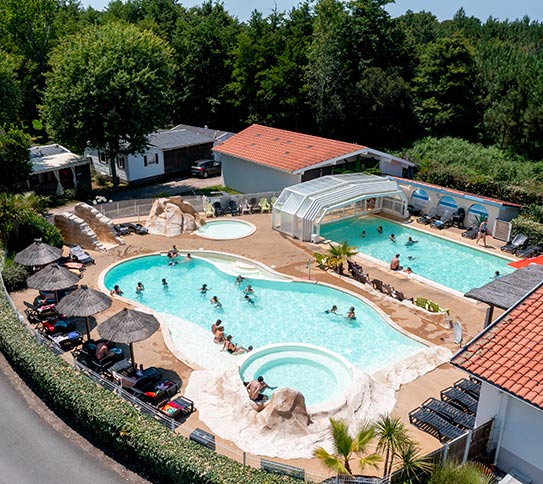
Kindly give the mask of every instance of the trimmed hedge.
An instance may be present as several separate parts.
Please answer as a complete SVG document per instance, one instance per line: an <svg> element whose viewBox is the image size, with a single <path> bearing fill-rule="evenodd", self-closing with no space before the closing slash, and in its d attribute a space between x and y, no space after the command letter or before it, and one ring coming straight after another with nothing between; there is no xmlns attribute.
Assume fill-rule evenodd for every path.
<svg viewBox="0 0 543 484"><path fill-rule="evenodd" d="M52 408L79 425L79 429L91 434L102 444L111 448L141 466L152 475L163 479L167 482L182 482L186 484L201 484L238 483L253 484L297 483L301 481L285 476L270 474L264 471L244 466L170 431L146 415L140 413L128 403L96 384L52 353L33 338L29 329L21 325L2 290L0 288L0 349L18 372L48 404Z"/></svg>

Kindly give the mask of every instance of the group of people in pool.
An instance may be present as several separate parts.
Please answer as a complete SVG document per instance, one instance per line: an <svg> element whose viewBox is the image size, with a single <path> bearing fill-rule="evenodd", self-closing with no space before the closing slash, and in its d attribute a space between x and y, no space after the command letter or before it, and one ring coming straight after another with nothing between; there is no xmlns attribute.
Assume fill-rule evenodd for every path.
<svg viewBox="0 0 543 484"><path fill-rule="evenodd" d="M176 245L173 245L171 249L169 250L167 254L168 260L168 264L171 265L175 265L178 263L177 258L179 255L178 249L177 249ZM184 260L186 262L187 262L193 259L190 253L187 253Z"/></svg>
<svg viewBox="0 0 543 484"><path fill-rule="evenodd" d="M145 290L145 288L144 284L140 281L136 284L135 290L136 294L141 296ZM110 296L118 295L120 296L124 294L119 285L114 285L114 287L110 292ZM161 281L161 282L163 289L167 289L168 287L168 283L167 281L164 277Z"/></svg>
<svg viewBox="0 0 543 484"><path fill-rule="evenodd" d="M254 291L251 285L252 284L248 284L243 290L243 300L251 305L255 305L254 295L255 295ZM222 304L216 295L210 298L210 304L216 309L222 309ZM200 294L205 296L210 289L211 289L205 282L200 289ZM242 275L238 275L235 281L236 285L240 285L245 279Z"/></svg>
<svg viewBox="0 0 543 484"><path fill-rule="evenodd" d="M229 335L225 336L225 330L221 319L217 319L215 323L213 323L211 327L211 331L214 336L214 341L217 345L222 343L223 346L221 351L226 351L231 354L241 354L251 352L254 346L250 345L246 348L242 346L235 344L232 340L233 336Z"/></svg>
<svg viewBox="0 0 543 484"><path fill-rule="evenodd" d="M346 319L351 320L356 320L355 310L354 306L351 306L345 316ZM326 314L333 314L337 315L338 313L338 307L334 304L331 308L325 311Z"/></svg>

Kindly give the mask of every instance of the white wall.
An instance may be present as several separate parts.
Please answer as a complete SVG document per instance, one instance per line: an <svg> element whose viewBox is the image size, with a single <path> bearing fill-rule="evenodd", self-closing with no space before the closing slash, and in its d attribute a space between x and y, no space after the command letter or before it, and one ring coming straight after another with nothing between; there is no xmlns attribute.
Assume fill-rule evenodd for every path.
<svg viewBox="0 0 543 484"><path fill-rule="evenodd" d="M403 164L395 160L388 160L380 159L379 164L379 168L383 174L395 176L399 177L403 177L403 169L408 167Z"/></svg>
<svg viewBox="0 0 543 484"><path fill-rule="evenodd" d="M222 169L224 185L243 193L264 192L271 191L278 192L287 187L301 182L301 175L295 175L280 171L266 166L260 165L226 155L220 153L220 158L222 162Z"/></svg>
<svg viewBox="0 0 543 484"><path fill-rule="evenodd" d="M496 440L500 432L499 427L502 427L502 435L499 449L497 465L501 470L508 472L515 469L530 477L534 483L543 483L543 410L539 410L483 382L476 419L477 426L496 416L498 429L495 435Z"/></svg>
<svg viewBox="0 0 543 484"><path fill-rule="evenodd" d="M164 174L164 159L163 152L155 148L150 148L143 154L128 155L128 163L127 170L130 181L143 180L141 179L156 177ZM147 156L148 163L145 167L144 160L144 155ZM155 163L155 154L158 154L158 164Z"/></svg>

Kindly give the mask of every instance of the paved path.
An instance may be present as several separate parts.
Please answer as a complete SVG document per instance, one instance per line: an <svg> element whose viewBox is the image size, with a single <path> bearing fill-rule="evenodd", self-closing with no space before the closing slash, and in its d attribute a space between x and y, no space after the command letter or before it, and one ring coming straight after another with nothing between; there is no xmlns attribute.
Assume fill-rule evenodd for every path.
<svg viewBox="0 0 543 484"><path fill-rule="evenodd" d="M0 484L95 484L142 483L147 482L123 468L96 449L70 429L44 406L42 402L30 392L13 372L3 357L0 356Z"/></svg>

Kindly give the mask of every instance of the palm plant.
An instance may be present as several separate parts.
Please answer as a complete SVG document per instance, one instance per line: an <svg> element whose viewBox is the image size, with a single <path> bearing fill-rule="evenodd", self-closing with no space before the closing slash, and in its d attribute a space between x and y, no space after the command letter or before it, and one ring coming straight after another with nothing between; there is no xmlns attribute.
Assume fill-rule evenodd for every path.
<svg viewBox="0 0 543 484"><path fill-rule="evenodd" d="M402 479L404 479L406 483L419 482L419 475L426 475L430 473L434 467L433 463L427 459L427 457L421 455L420 449L411 441L396 454L400 462Z"/></svg>
<svg viewBox="0 0 543 484"><path fill-rule="evenodd" d="M346 241L340 244L329 244L330 248L328 251L328 263L330 267L339 272L341 272L340 268L341 268L344 261L353 256L358 252L354 247L348 245Z"/></svg>
<svg viewBox="0 0 543 484"><path fill-rule="evenodd" d="M334 453L331 454L322 447L315 449L314 456L321 460L324 466L340 475L352 475L352 470L350 466L350 461L356 454L361 470L368 466L377 468L379 463L382 459L380 455L373 453L364 456L368 449L368 445L373 439L375 435L375 426L368 424L364 424L353 438L349 433L348 425L342 420L330 418L331 432L333 441Z"/></svg>
<svg viewBox="0 0 543 484"><path fill-rule="evenodd" d="M28 192L30 193L16 194L0 193L0 242L5 245L10 236L17 236L18 229L22 222L27 219L30 215L40 212L44 209L47 198Z"/></svg>
<svg viewBox="0 0 543 484"><path fill-rule="evenodd" d="M462 465L450 461L435 468L427 484L447 484L451 483L460 484L492 484L494 480L492 473L489 469L478 463L472 462L468 462Z"/></svg>
<svg viewBox="0 0 543 484"><path fill-rule="evenodd" d="M386 415L380 418L376 425L376 432L378 441L377 446L377 450L384 454L384 477L391 474L394 459L403 450L412 444L405 427L399 418Z"/></svg>

